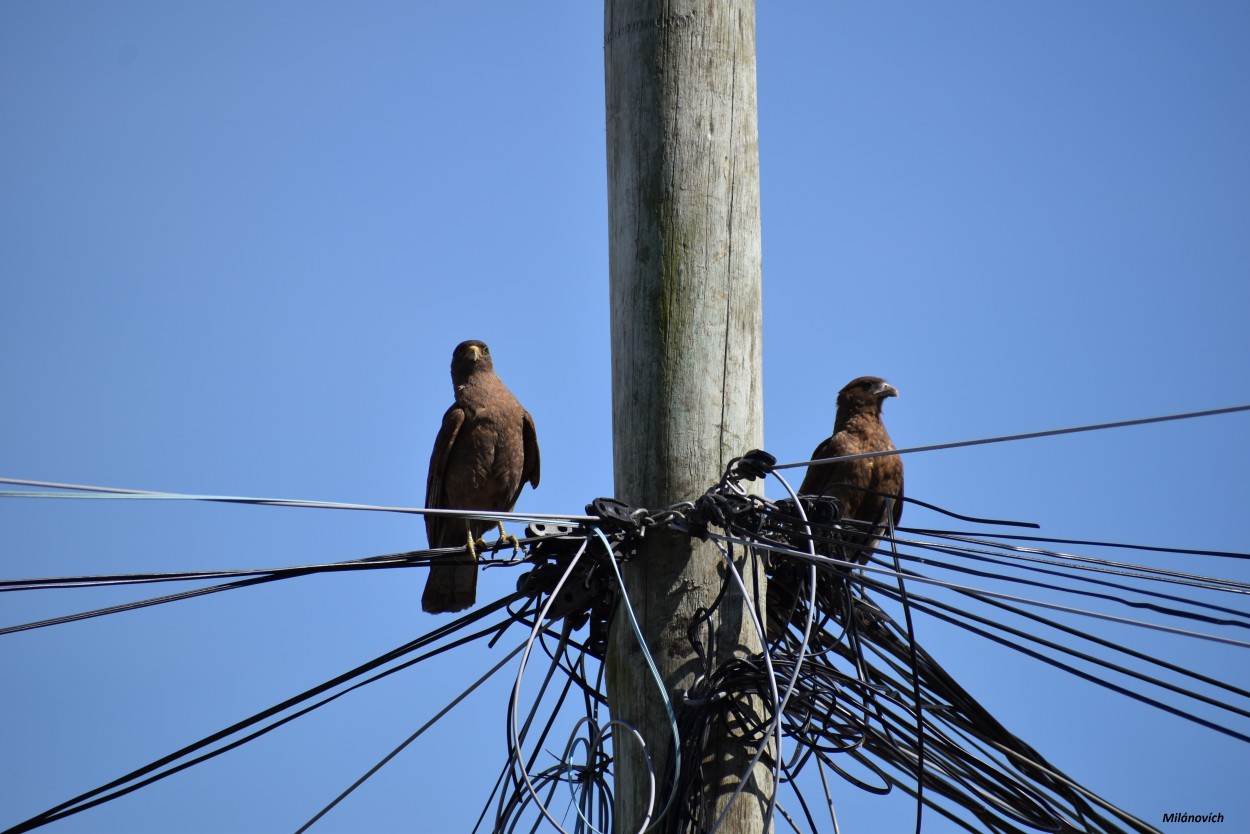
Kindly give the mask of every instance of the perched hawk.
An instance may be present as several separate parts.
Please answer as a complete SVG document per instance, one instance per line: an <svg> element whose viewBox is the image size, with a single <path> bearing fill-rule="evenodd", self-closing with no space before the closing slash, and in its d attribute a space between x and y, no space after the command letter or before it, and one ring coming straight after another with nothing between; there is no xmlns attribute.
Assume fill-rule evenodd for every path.
<svg viewBox="0 0 1250 834"><path fill-rule="evenodd" d="M426 508L512 511L525 482L537 488L540 477L539 449L533 419L496 375L488 346L481 341L473 340L460 343L454 350L451 367L455 401L445 414L431 455L425 504ZM432 613L451 612L467 609L475 602L477 579L475 543L495 522L426 514L425 520L429 544L433 549L468 545L468 552L444 558L453 564L432 566L422 598L422 610Z"/></svg>
<svg viewBox="0 0 1250 834"><path fill-rule="evenodd" d="M845 557L858 562L866 562L870 551L890 526L899 524L903 507L903 464L897 455L811 465L799 489L799 495L821 495L838 498L844 519L861 522L853 525L865 531L863 536L843 536L842 541L850 546ZM881 418L882 403L885 398L898 396L898 390L878 377L860 377L850 382L839 392L832 436L821 442L812 454L812 460L895 449Z"/></svg>
<svg viewBox="0 0 1250 834"><path fill-rule="evenodd" d="M832 496L841 508L841 531L815 530L816 536L833 537L834 542L817 541L816 552L856 562L865 562L881 536L902 517L903 467L898 455L871 458L811 465L798 491L800 495ZM881 419L881 404L885 398L898 395L897 389L877 377L860 377L847 384L839 393L832 436L820 443L811 456L813 460L895 449ZM767 595L767 639L771 642L779 638L790 624L801 630L806 622L806 605L800 604L812 594L809 566L783 559L770 565ZM818 569L815 596L818 623L823 615L838 616L848 610L845 583L836 581L838 574L826 567Z"/></svg>

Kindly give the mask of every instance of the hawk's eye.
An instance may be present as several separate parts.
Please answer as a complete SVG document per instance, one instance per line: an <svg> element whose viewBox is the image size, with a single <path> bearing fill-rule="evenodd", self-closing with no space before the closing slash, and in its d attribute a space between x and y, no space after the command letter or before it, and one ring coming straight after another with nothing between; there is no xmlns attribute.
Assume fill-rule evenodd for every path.
<svg viewBox="0 0 1250 834"><path fill-rule="evenodd" d="M869 390L873 388L873 383L867 380L861 383L861 387L865 390Z"/></svg>

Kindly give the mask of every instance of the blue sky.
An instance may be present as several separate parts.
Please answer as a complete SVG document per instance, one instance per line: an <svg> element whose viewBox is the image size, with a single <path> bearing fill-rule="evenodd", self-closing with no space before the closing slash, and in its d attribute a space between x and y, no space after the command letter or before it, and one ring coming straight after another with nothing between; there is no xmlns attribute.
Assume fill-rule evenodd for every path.
<svg viewBox="0 0 1250 834"><path fill-rule="evenodd" d="M596 4L212 3L13 2L0 5L0 423L5 477L184 492L419 506L432 442L450 397L449 352L463 338L488 340L500 374L535 417L543 450L543 483L517 509L573 513L612 489L601 7ZM758 16L766 447L781 460L803 460L831 426L835 390L859 374L883 375L903 392L885 414L896 443L909 446L1250 403L1250 97L1250 7L1213 2L762 4ZM419 611L420 571L387 571L301 579L1 638L0 823L11 824L343 671L439 624ZM910 456L908 494L968 514L1035 521L1051 536L1243 552L1247 417L1235 416ZM923 618L918 639L1007 725L1074 777L1157 825L1163 812L1221 810L1233 831L1249 827L1248 747L1109 694ZM294 830L501 656L473 648L362 690L253 744L47 830L184 832ZM425 532L417 517L204 504L17 500L0 501L0 575L14 577L307 564L421 548ZM319 831L467 831L504 759L504 681L485 688L320 822ZM1095 624L1089 629L1176 658L1245 687L1250 681L1244 652ZM912 803L841 786L836 798L845 830L874 834L911 824ZM3 595L3 626L106 604L143 592L69 591ZM1178 556L1172 568L1249 579L1241 564ZM484 577L480 599L504 594L515 578L502 570ZM909 508L907 523L949 527L941 517Z"/></svg>

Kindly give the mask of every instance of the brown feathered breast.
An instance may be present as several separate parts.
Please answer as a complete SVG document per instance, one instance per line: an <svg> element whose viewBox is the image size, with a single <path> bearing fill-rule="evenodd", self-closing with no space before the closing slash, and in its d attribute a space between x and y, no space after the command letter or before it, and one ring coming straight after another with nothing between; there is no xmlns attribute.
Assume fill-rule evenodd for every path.
<svg viewBox="0 0 1250 834"><path fill-rule="evenodd" d="M864 562L891 524L898 524L902 514L903 466L897 455L810 465L798 494L836 498L842 511L841 530L817 529L816 553L854 562ZM767 638L771 642L780 638L790 625L800 630L805 628L809 595L819 613L834 616L845 609L846 583L838 580L846 574L835 567L782 560L770 564L767 597ZM860 377L847 384L838 394L833 434L818 445L810 457L814 460L895 449L880 417L883 399L898 395L898 390L878 377ZM810 584L815 569L815 588Z"/></svg>
<svg viewBox="0 0 1250 834"><path fill-rule="evenodd" d="M536 488L540 479L540 457L533 420L495 373L488 346L473 339L459 344L453 353L452 372L455 400L446 412L432 452L427 483L426 508L512 511L526 481ZM468 552L447 558L453 564L432 566L422 600L423 610L434 613L464 610L476 601L477 567ZM425 516L428 541L432 548L463 546L472 538L477 539L496 524L490 521L430 515Z"/></svg>
<svg viewBox="0 0 1250 834"><path fill-rule="evenodd" d="M900 523L903 505L903 463L897 455L811 465L799 489L800 494L829 496L837 499L841 505L844 519L856 522L865 535L842 536L843 542L849 546L846 557L862 562L867 560L869 548L875 547L890 525ZM860 377L850 382L839 392L833 434L821 443L812 454L812 459L817 459L891 450L895 448L881 418L882 403L886 398L898 396L898 390L878 377Z"/></svg>

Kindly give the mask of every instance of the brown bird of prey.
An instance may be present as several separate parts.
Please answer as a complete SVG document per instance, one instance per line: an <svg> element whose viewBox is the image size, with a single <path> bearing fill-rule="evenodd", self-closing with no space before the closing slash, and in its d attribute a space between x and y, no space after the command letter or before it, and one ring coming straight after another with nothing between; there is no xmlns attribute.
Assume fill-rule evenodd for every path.
<svg viewBox="0 0 1250 834"><path fill-rule="evenodd" d="M526 481L537 488L540 478L540 458L533 419L495 373L489 347L479 340L468 340L458 345L453 352L451 371L455 400L446 412L432 452L427 483L426 508L457 509L511 512ZM497 522L430 514L424 516L430 548L467 546L468 552L443 558L450 563L432 565L422 599L422 610L432 613L453 612L468 608L475 602L477 581L476 546L485 546L479 538ZM500 539L504 538L503 526L499 523Z"/></svg>
<svg viewBox="0 0 1250 834"><path fill-rule="evenodd" d="M845 558L860 562L866 561L870 551L891 526L900 522L903 506L903 465L898 455L810 465L798 494L830 496L837 499L841 506L843 519L860 523L842 524L863 530L863 535L845 535L838 537L848 546ZM821 442L812 454L812 460L895 449L881 418L882 404L885 398L898 396L897 389L880 378L867 376L852 380L839 392L832 436Z"/></svg>
<svg viewBox="0 0 1250 834"><path fill-rule="evenodd" d="M817 541L816 552L862 564L892 523L897 524L902 514L903 468L898 455L810 465L798 495L828 496L837 500L841 509L841 531L813 530L817 536L831 537L835 542ZM878 377L860 377L847 384L838 394L833 434L819 444L810 457L814 460L895 449L880 417L883 399L898 395L898 390ZM806 607L799 603L811 593L808 567L785 561L771 565L767 595L767 640L777 640L790 624L801 630L805 627ZM830 615L846 609L841 590L846 585L832 581L836 575L827 568L818 571L815 592L816 609Z"/></svg>

